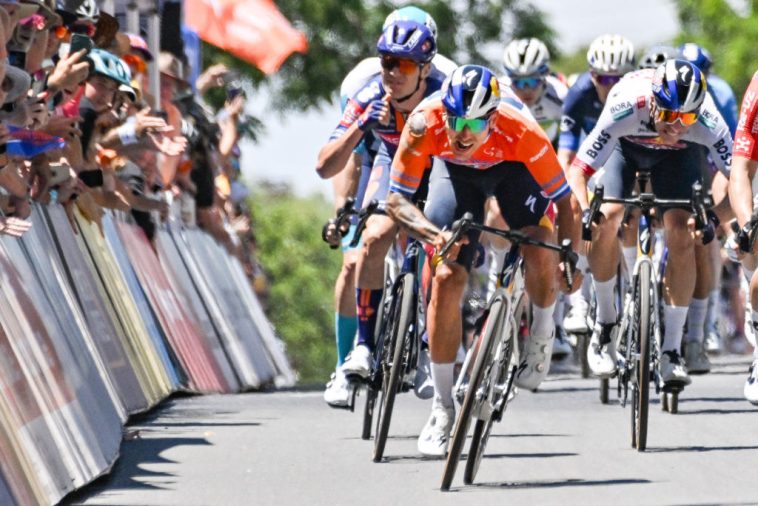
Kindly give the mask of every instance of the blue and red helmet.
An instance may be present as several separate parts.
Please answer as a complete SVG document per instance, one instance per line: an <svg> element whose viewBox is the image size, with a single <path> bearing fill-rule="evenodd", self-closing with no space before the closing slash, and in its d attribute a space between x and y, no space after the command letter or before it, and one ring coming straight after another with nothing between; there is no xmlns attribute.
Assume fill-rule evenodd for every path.
<svg viewBox="0 0 758 506"><path fill-rule="evenodd" d="M652 79L652 91L655 102L660 108L673 111L688 112L697 111L705 99L707 92L707 83L704 73L694 64L686 60L670 59L656 69Z"/></svg>
<svg viewBox="0 0 758 506"><path fill-rule="evenodd" d="M712 61L710 53L704 48L694 43L685 43L679 47L679 57L697 66L703 72L708 73L712 65Z"/></svg>
<svg viewBox="0 0 758 506"><path fill-rule="evenodd" d="M437 47L436 40L430 29L423 24L411 20L401 19L387 25L377 43L377 51L382 55L389 55L411 60L420 63L428 63L436 56Z"/></svg>
<svg viewBox="0 0 758 506"><path fill-rule="evenodd" d="M449 114L457 117L471 119L488 117L498 107L501 97L498 79L493 71L485 67L477 65L463 65L454 70L450 76L445 80L442 86L442 101Z"/></svg>

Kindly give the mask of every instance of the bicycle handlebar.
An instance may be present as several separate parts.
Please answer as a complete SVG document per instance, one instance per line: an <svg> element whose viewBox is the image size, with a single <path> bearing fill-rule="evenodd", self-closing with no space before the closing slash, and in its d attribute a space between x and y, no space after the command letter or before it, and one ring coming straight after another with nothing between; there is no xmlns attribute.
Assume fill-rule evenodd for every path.
<svg viewBox="0 0 758 506"><path fill-rule="evenodd" d="M329 243L327 235L330 226L335 226L340 237L344 237L347 231L345 227L349 218L356 213L354 209L355 205L355 199L352 197L348 197L342 207L337 210L335 218L329 219L326 224L322 228L322 240L328 243L331 249L335 249L339 247L339 244L333 244Z"/></svg>
<svg viewBox="0 0 758 506"><path fill-rule="evenodd" d="M502 230L473 222L473 214L465 213L462 218L454 222L451 228L452 235L440 251L433 256L432 261L433 265L438 265L447 254L452 246L469 230L473 229L499 236L519 246L523 244L540 247L558 252L564 268L564 275L569 288L573 288L573 273L579 257L572 249L572 243L570 239L564 239L561 245L538 240L516 230Z"/></svg>
<svg viewBox="0 0 758 506"><path fill-rule="evenodd" d="M613 203L628 206L638 207L644 210L649 210L655 207L689 207L694 215L696 224L696 230L703 232L703 244L707 244L712 241L715 236L715 228L718 224L718 219L711 209L713 204L711 196L704 191L701 183L697 182L692 185L692 199L657 199L653 193L643 192L633 198L622 198L604 197L604 185L597 185L594 192L594 197L591 203L587 220L583 220L582 227L582 240L591 241L591 224L600 222L601 217L600 206L604 203Z"/></svg>
<svg viewBox="0 0 758 506"><path fill-rule="evenodd" d="M737 240L740 250L746 253L749 253L753 250L755 242L758 237L758 208L753 211L753 212L749 221L741 228L737 232Z"/></svg>

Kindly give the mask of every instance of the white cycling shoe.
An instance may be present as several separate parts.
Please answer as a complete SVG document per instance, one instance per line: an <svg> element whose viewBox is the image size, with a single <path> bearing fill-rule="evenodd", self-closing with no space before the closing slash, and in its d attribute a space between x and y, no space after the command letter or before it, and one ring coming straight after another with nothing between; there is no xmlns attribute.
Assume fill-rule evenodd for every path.
<svg viewBox="0 0 758 506"><path fill-rule="evenodd" d="M339 369L332 374L330 382L326 386L323 397L325 401L329 406L337 408L344 408L348 407L350 397L351 393L349 388L349 384L343 372Z"/></svg>
<svg viewBox="0 0 758 506"><path fill-rule="evenodd" d="M601 323L596 323L587 351L587 358L589 367L594 375L603 378L611 377L616 371L617 365L617 358L615 344L619 326L614 323L605 324Z"/></svg>
<svg viewBox="0 0 758 506"><path fill-rule="evenodd" d="M348 356L342 366L341 370L344 375L348 377L357 377L363 379L367 379L369 375L371 366L370 365L372 354L366 345L358 344Z"/></svg>
<svg viewBox="0 0 758 506"><path fill-rule="evenodd" d="M431 414L429 419L419 435L417 446L418 451L426 457L441 458L446 455L447 450L455 416L455 411L454 407L446 408L440 403L434 400Z"/></svg>
<svg viewBox="0 0 758 506"><path fill-rule="evenodd" d="M661 381L664 383L664 386L685 386L690 384L691 380L678 352L675 350L663 351L661 355L660 364Z"/></svg>
<svg viewBox="0 0 758 506"><path fill-rule="evenodd" d="M529 390L534 391L538 388L549 372L550 364L554 342L554 331L550 335L544 338L540 338L530 335L524 343L524 348L521 361L518 368L514 382L516 386Z"/></svg>
<svg viewBox="0 0 758 506"><path fill-rule="evenodd" d="M563 326L566 332L574 334L581 334L589 332L588 318L589 304L581 298L571 308L563 321Z"/></svg>
<svg viewBox="0 0 758 506"><path fill-rule="evenodd" d="M706 353L704 344L699 342L686 342L684 357L686 366L689 374L706 374L710 372L711 368L710 361Z"/></svg>
<svg viewBox="0 0 758 506"><path fill-rule="evenodd" d="M749 370L749 374L744 386L744 396L752 405L758 405L758 359L755 359L751 365Z"/></svg>

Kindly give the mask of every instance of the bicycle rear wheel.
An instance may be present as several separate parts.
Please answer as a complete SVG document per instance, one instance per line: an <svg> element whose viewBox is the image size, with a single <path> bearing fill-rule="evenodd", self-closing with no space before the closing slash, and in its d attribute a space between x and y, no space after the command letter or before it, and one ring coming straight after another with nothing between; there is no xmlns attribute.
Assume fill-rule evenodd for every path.
<svg viewBox="0 0 758 506"><path fill-rule="evenodd" d="M381 364L382 376L379 410L377 416L377 427L375 435L373 460L378 463L383 456L391 420L395 397L399 389L400 378L405 368L404 351L407 347L410 336L408 330L414 322L413 308L415 303L414 284L413 274L407 273L402 276L393 297L391 309L388 315L389 321Z"/></svg>
<svg viewBox="0 0 758 506"><path fill-rule="evenodd" d="M649 392L650 382L650 348L651 328L650 322L651 310L651 265L646 262L640 265L638 274L636 291L639 303L636 309L638 316L635 321L637 334L636 350L639 354L636 360L635 383L633 387L633 402L632 411L634 432L633 437L633 446L639 451L644 451L646 446L648 423Z"/></svg>
<svg viewBox="0 0 758 506"><path fill-rule="evenodd" d="M377 395L376 391L370 383L366 389L366 402L364 408L364 414L361 439L368 440L371 438L371 428L373 424L373 417L375 402Z"/></svg>
<svg viewBox="0 0 758 506"><path fill-rule="evenodd" d="M479 347L462 405L456 421L449 449L440 490L447 491L452 483L467 435L473 409L477 400L477 394L486 370L493 360L492 355L504 324L506 307L502 296L497 296L493 301L488 310L488 314L482 330Z"/></svg>

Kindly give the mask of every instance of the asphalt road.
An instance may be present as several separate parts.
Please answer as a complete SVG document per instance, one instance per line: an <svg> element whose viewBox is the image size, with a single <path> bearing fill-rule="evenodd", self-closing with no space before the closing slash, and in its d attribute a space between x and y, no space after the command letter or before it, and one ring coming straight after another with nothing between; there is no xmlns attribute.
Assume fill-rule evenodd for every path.
<svg viewBox="0 0 758 506"><path fill-rule="evenodd" d="M712 374L700 377L681 395L678 415L661 412L658 396L653 396L647 452L641 454L630 448L629 408L623 409L615 402L605 406L598 403L597 380L580 378L574 366L563 364L550 376L539 393L520 393L501 423L495 427L474 486L462 486L462 465L451 492L438 491L444 462L423 459L416 453L416 438L427 417L430 404L407 393L399 397L383 464L371 462L371 443L360 439L361 414L329 409L317 391L174 398L128 428L131 439L123 442L121 458L111 474L63 502L70 505L174 505L193 506L222 505L459 504L620 505L758 504L758 409L742 399L742 388L750 357L718 358Z"/></svg>

